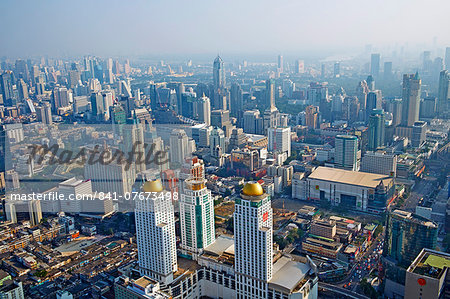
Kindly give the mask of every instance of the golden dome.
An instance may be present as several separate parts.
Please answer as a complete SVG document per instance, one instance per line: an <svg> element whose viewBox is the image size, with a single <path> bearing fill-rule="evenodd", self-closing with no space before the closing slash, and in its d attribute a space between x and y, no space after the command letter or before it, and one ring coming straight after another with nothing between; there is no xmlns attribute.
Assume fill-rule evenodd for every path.
<svg viewBox="0 0 450 299"><path fill-rule="evenodd" d="M243 194L249 196L259 196L264 194L264 191L262 187L258 182L254 181L249 181L251 182L246 183L242 191Z"/></svg>
<svg viewBox="0 0 450 299"><path fill-rule="evenodd" d="M152 181L148 181L144 183L143 187L143 191L146 192L159 192L163 191L163 187L161 181L159 179Z"/></svg>

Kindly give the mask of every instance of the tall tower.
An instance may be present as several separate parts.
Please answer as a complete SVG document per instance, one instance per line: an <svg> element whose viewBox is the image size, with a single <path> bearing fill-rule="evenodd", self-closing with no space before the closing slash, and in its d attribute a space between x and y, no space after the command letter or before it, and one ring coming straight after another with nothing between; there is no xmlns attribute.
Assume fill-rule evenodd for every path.
<svg viewBox="0 0 450 299"><path fill-rule="evenodd" d="M217 90L221 90L225 88L226 82L225 74L224 63L221 57L218 55L214 61L213 66L213 80L214 88L217 92Z"/></svg>
<svg viewBox="0 0 450 299"><path fill-rule="evenodd" d="M371 66L370 64L371 70L371 75L372 75L376 78L378 78L380 69L380 58L381 60L380 54L372 54L371 57Z"/></svg>
<svg viewBox="0 0 450 299"><path fill-rule="evenodd" d="M419 120L420 97L421 89L421 80L417 72L414 74L404 74L403 79L402 102L402 126L413 126L415 122Z"/></svg>
<svg viewBox="0 0 450 299"><path fill-rule="evenodd" d="M336 167L354 171L358 171L357 158L358 144L358 140L356 136L348 135L337 135L335 139L335 163Z"/></svg>
<svg viewBox="0 0 450 299"><path fill-rule="evenodd" d="M231 84L230 107L230 115L239 119L242 118L243 110L243 91L240 85L236 83Z"/></svg>
<svg viewBox="0 0 450 299"><path fill-rule="evenodd" d="M189 139L184 130L180 129L175 129L171 132L169 143L170 141L170 162L173 164L178 166L182 164L185 159L191 155L191 151L189 147Z"/></svg>
<svg viewBox="0 0 450 299"><path fill-rule="evenodd" d="M266 94L265 98L266 102L265 106L266 110L268 108L273 109L271 108L275 107L275 81L272 79L268 79L270 80L266 80Z"/></svg>
<svg viewBox="0 0 450 299"><path fill-rule="evenodd" d="M198 120L204 122L208 127L211 123L211 106L210 99L203 94L203 96L197 99L196 102L196 112Z"/></svg>
<svg viewBox="0 0 450 299"><path fill-rule="evenodd" d="M378 149L384 145L385 133L385 122L384 113L383 109L374 109L371 114L369 118L369 133L368 150L374 151Z"/></svg>
<svg viewBox="0 0 450 299"><path fill-rule="evenodd" d="M175 227L174 210L170 192L165 192L160 180L146 182L142 188L142 192L143 199L136 200L135 216L136 228L136 237L137 241L140 273L156 280L163 284L167 284L173 282L173 273L177 271L177 263L176 244Z"/></svg>
<svg viewBox="0 0 450 299"><path fill-rule="evenodd" d="M450 88L450 74L448 70L444 70L440 72L439 84L438 97L437 110L440 112L438 113L444 115L446 111L447 112L450 107L449 108Z"/></svg>
<svg viewBox="0 0 450 299"><path fill-rule="evenodd" d="M273 224L272 211L270 197L257 182L248 182L244 187L239 198L235 202L234 223L235 245L235 262L236 288L237 298L268 298L268 281L272 278L273 268Z"/></svg>
<svg viewBox="0 0 450 299"><path fill-rule="evenodd" d="M284 56L280 55L278 57L278 64L277 64L279 72L282 73L284 72L284 64L283 57Z"/></svg>
<svg viewBox="0 0 450 299"><path fill-rule="evenodd" d="M206 179L199 177L192 177L184 181L185 186L182 195L181 193L180 208L181 236L181 248L195 259L203 250L205 248L214 243L215 239L214 212L214 203L211 195L211 191L206 188Z"/></svg>

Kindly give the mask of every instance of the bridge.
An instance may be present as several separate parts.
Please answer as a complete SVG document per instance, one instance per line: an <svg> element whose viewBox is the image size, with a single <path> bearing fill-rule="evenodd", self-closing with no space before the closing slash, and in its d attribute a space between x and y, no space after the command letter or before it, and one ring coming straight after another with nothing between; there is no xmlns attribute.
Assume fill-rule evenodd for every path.
<svg viewBox="0 0 450 299"><path fill-rule="evenodd" d="M333 285L322 282L319 281L318 285L319 289L323 289L329 291L345 296L346 298L359 299L370 299L370 298L361 294Z"/></svg>

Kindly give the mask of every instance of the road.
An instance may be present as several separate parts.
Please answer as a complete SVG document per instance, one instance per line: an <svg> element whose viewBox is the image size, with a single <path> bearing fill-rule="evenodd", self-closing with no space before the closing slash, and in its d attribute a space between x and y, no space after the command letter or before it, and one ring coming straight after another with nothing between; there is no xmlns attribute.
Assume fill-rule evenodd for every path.
<svg viewBox="0 0 450 299"><path fill-rule="evenodd" d="M425 177L417 183L414 187L410 194L410 196L406 199L402 209L411 212L415 212L415 209L420 199L427 195L429 195L434 189L433 182L434 182L431 178L427 177Z"/></svg>
<svg viewBox="0 0 450 299"><path fill-rule="evenodd" d="M318 284L319 288L324 289L331 292L346 296L346 298L365 299L369 299L369 297L367 297L361 294L333 285L318 281L320 282Z"/></svg>

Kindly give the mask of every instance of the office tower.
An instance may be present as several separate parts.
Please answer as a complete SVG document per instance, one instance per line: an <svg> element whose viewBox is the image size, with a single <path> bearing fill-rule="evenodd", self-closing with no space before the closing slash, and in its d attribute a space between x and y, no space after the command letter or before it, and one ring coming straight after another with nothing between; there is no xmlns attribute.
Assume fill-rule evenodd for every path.
<svg viewBox="0 0 450 299"><path fill-rule="evenodd" d="M268 298L268 281L272 278L273 266L273 228L272 211L270 197L257 182L248 182L244 187L239 198L235 201L234 224L235 246L235 262L236 288L237 298Z"/></svg>
<svg viewBox="0 0 450 299"><path fill-rule="evenodd" d="M224 63L221 57L218 55L214 61L213 66L213 79L214 89L215 91L224 89L226 85L226 78L225 74Z"/></svg>
<svg viewBox="0 0 450 299"><path fill-rule="evenodd" d="M325 82L321 83L317 82L311 82L307 89L307 100L308 104L312 105L319 106L321 102L326 101L328 97L328 90L327 83Z"/></svg>
<svg viewBox="0 0 450 299"><path fill-rule="evenodd" d="M411 146L414 147L421 147L426 140L426 137L427 123L422 121L418 121L413 124L412 131Z"/></svg>
<svg viewBox="0 0 450 299"><path fill-rule="evenodd" d="M304 61L302 60L296 60L295 65L295 73L300 74L304 73L305 72Z"/></svg>
<svg viewBox="0 0 450 299"><path fill-rule="evenodd" d="M284 64L283 57L282 55L278 55L278 61L277 66L280 73L283 73L284 71Z"/></svg>
<svg viewBox="0 0 450 299"><path fill-rule="evenodd" d="M254 109L256 110L246 111L244 113L243 119L244 118L243 124L244 122L243 128L245 133L252 134L260 134L262 130L262 122L261 124L262 119L260 118L260 114L259 110Z"/></svg>
<svg viewBox="0 0 450 299"><path fill-rule="evenodd" d="M335 166L339 168L344 168L342 169L357 171L358 169L357 161L358 143L358 139L356 136L348 135L337 135L335 139Z"/></svg>
<svg viewBox="0 0 450 299"><path fill-rule="evenodd" d="M183 99L184 101L183 95L186 91L184 84L181 82L171 82L166 85L167 89L174 90L176 95L175 111L180 115L189 115L188 107L184 106ZM192 102L194 98L195 100L195 93L191 92L190 91L188 95L185 96L193 96L193 98L187 98Z"/></svg>
<svg viewBox="0 0 450 299"><path fill-rule="evenodd" d="M220 109L221 110L215 110L211 112L211 125L217 127L221 128L225 133L225 136L228 137L231 133L232 126L230 121L229 112L228 110L224 110Z"/></svg>
<svg viewBox="0 0 450 299"><path fill-rule="evenodd" d="M264 104L265 109L275 107L275 81L272 79L268 79L270 80L266 80L265 102L265 106Z"/></svg>
<svg viewBox="0 0 450 299"><path fill-rule="evenodd" d="M211 195L211 191L206 188L206 179L198 177L193 177L184 181L185 186L180 201L180 215L181 237L181 246L182 250L186 251L186 254L191 255L195 260L198 255L202 253L203 249L214 243L215 239L214 208L214 202Z"/></svg>
<svg viewBox="0 0 450 299"><path fill-rule="evenodd" d="M119 196L122 196L132 191L132 185L134 184L136 176L135 173L135 168L123 162L119 163L116 158L115 160L108 164L99 162L95 163L86 163L84 170L84 178L91 181L93 191L115 193ZM93 160L99 159L98 150L97 148L97 153L94 151L88 155L92 155ZM109 151L112 158L116 151L111 149L106 148L101 151ZM106 157L109 157L105 154Z"/></svg>
<svg viewBox="0 0 450 299"><path fill-rule="evenodd" d="M400 265L407 266L411 264L411 263L423 248L435 249L437 242L438 225L437 224L410 212L399 210L395 210L387 215L386 225L385 244L383 254L384 255L397 261Z"/></svg>
<svg viewBox="0 0 450 299"><path fill-rule="evenodd" d="M206 124L208 127L211 123L211 108L210 99L204 95L203 96L197 99L196 102L196 109L197 119L202 122Z"/></svg>
<svg viewBox="0 0 450 299"><path fill-rule="evenodd" d="M305 121L304 125L311 129L315 129L318 128L319 122L319 107L311 105L310 105L305 108Z"/></svg>
<svg viewBox="0 0 450 299"><path fill-rule="evenodd" d="M91 180L79 180L73 177L62 182L58 186L58 193L63 195L63 200L59 200L59 210L68 213L77 214L81 212L81 200L73 200L79 196L88 195L92 195L93 191L92 184ZM109 192L108 190L103 192Z"/></svg>
<svg viewBox="0 0 450 299"><path fill-rule="evenodd" d="M209 148L210 146L210 137L212 129L212 127L210 126L206 126L204 127L199 129L199 139L198 146L204 148Z"/></svg>
<svg viewBox="0 0 450 299"><path fill-rule="evenodd" d="M391 177L396 177L397 161L397 156L393 154L388 154L384 152L366 152L361 160L361 167L359 171L364 172L387 175Z"/></svg>
<svg viewBox="0 0 450 299"><path fill-rule="evenodd" d="M380 58L381 60L380 54L371 54L371 58L370 71L371 75L372 75L376 78L378 78L380 69Z"/></svg>
<svg viewBox="0 0 450 299"><path fill-rule="evenodd" d="M241 148L246 145L247 141L247 138L242 128L234 128L232 131L230 138L228 152L232 151L230 150Z"/></svg>
<svg viewBox="0 0 450 299"><path fill-rule="evenodd" d="M373 109L368 121L369 128L368 145L368 150L372 151L376 151L384 146L385 132L385 120L384 113L383 109Z"/></svg>
<svg viewBox="0 0 450 299"><path fill-rule="evenodd" d="M436 97L430 96L428 96L423 99L420 104L420 109L419 116L421 119L424 118L434 118L436 114L436 108L437 104Z"/></svg>
<svg viewBox="0 0 450 299"><path fill-rule="evenodd" d="M421 80L417 72L414 74L404 74L403 78L402 101L402 126L413 126L414 123L419 120L420 97L421 89Z"/></svg>
<svg viewBox="0 0 450 299"><path fill-rule="evenodd" d="M240 85L236 83L231 84L230 103L230 114L232 117L241 118L243 114L243 91Z"/></svg>
<svg viewBox="0 0 450 299"><path fill-rule="evenodd" d="M187 91L189 92L184 92L181 96L182 100L181 101L181 107L177 105L179 111L178 113L188 118L194 118L195 116L194 109L195 111L195 106L197 101L197 97L196 93L192 91Z"/></svg>
<svg viewBox="0 0 450 299"><path fill-rule="evenodd" d="M380 90L375 90L373 91L372 91L367 94L366 109L365 114L366 120L368 120L371 114L374 109L381 109L382 107L382 95Z"/></svg>
<svg viewBox="0 0 450 299"><path fill-rule="evenodd" d="M450 47L446 47L445 58L445 68L446 70L450 70Z"/></svg>
<svg viewBox="0 0 450 299"><path fill-rule="evenodd" d="M387 108L388 112L392 113L393 116L392 123L393 126L397 126L400 125L402 116L402 100L400 99L393 99L387 102Z"/></svg>
<svg viewBox="0 0 450 299"><path fill-rule="evenodd" d="M360 104L358 98L354 96L346 96L343 103L342 110L343 111L342 116L343 118L351 123L359 121L360 111Z"/></svg>
<svg viewBox="0 0 450 299"><path fill-rule="evenodd" d="M340 62L335 62L334 65L334 77L339 77L340 75Z"/></svg>
<svg viewBox="0 0 450 299"><path fill-rule="evenodd" d="M291 154L291 131L290 127L272 127L268 129L268 150L274 153L285 153L288 158Z"/></svg>
<svg viewBox="0 0 450 299"><path fill-rule="evenodd" d="M384 69L383 74L384 76L384 80L387 81L391 79L393 75L392 70L392 62L385 62L384 65Z"/></svg>
<svg viewBox="0 0 450 299"><path fill-rule="evenodd" d="M432 66L431 53L431 51L424 51L422 56L423 60L423 62L422 69L424 73L429 74L430 74Z"/></svg>
<svg viewBox="0 0 450 299"><path fill-rule="evenodd" d="M39 225L42 219L42 215L41 202L40 200L31 200L29 201L28 202L28 209L30 222L31 226L34 226Z"/></svg>
<svg viewBox="0 0 450 299"><path fill-rule="evenodd" d="M19 99L24 100L26 100L28 97L28 87L26 83L23 79L19 79L17 82L17 87L19 95Z"/></svg>
<svg viewBox="0 0 450 299"><path fill-rule="evenodd" d="M72 92L65 87L56 87L53 89L52 96L52 107L55 112L57 112L59 108L65 108L69 106L72 99Z"/></svg>
<svg viewBox="0 0 450 299"><path fill-rule="evenodd" d="M7 106L11 106L15 105L15 101L13 101L14 97L13 84L13 76L12 72L8 71L0 75L0 90L1 94L3 97L3 101Z"/></svg>
<svg viewBox="0 0 450 299"><path fill-rule="evenodd" d="M50 103L46 102L42 102L41 106L39 106L36 108L36 112L37 120L43 123L44 124L52 124L52 118L51 107Z"/></svg>
<svg viewBox="0 0 450 299"><path fill-rule="evenodd" d="M128 124L123 127L123 142L120 147L123 153L133 153L131 157L128 158L129 162L133 163L133 167L135 168L136 174L142 172L146 170L146 165L145 161L146 157L146 150L149 150L144 147L145 142L144 139L144 125L135 119L133 124Z"/></svg>
<svg viewBox="0 0 450 299"><path fill-rule="evenodd" d="M184 130L180 129L174 129L170 136L170 160L171 164L176 165L181 165L185 159L191 155L191 151L189 147L189 139Z"/></svg>
<svg viewBox="0 0 450 299"><path fill-rule="evenodd" d="M444 115L448 114L448 110L450 109L449 105L450 95L450 74L448 70L444 70L440 72L439 81L438 97L437 102L437 110L439 115ZM450 47L446 49L449 51ZM448 56L450 56L450 53L448 53Z"/></svg>
<svg viewBox="0 0 450 299"><path fill-rule="evenodd" d="M448 298L449 285L449 276L450 254L445 252L432 250L424 247L422 250L407 269L406 273L404 298L418 299L425 298Z"/></svg>
<svg viewBox="0 0 450 299"><path fill-rule="evenodd" d="M219 127L214 127L211 132L210 137L210 152L211 156L216 157L220 157L222 153L225 153L225 135L222 129L218 128Z"/></svg>
<svg viewBox="0 0 450 299"><path fill-rule="evenodd" d="M159 180L145 182L142 188L144 198L135 202L136 241L137 240L139 268L141 275L146 275L164 284L170 284L173 280L173 275L178 269L177 262L176 243L174 210L170 193L163 190L162 182ZM150 195L155 194L155 196Z"/></svg>
<svg viewBox="0 0 450 299"><path fill-rule="evenodd" d="M366 80L368 88L369 88L369 91L374 91L375 89L375 80L373 76L371 75L369 75Z"/></svg>
<svg viewBox="0 0 450 299"><path fill-rule="evenodd" d="M325 64L322 64L321 67L321 78L325 78L326 74L326 68Z"/></svg>
<svg viewBox="0 0 450 299"><path fill-rule="evenodd" d="M356 90L356 95L359 101L360 107L363 110L367 109L366 108L367 96L370 90L369 91L369 87L366 81L364 80L359 82L357 87Z"/></svg>
<svg viewBox="0 0 450 299"><path fill-rule="evenodd" d="M24 81L29 82L29 70L26 61L25 61L21 59L17 59L15 63L15 74L16 78L26 80Z"/></svg>

